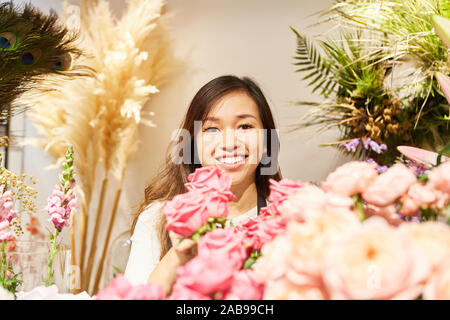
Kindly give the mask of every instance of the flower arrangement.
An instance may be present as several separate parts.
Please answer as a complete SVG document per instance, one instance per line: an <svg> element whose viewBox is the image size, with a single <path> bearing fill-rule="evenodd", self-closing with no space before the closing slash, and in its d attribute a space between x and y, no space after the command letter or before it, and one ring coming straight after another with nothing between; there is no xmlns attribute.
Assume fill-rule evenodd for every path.
<svg viewBox="0 0 450 320"><path fill-rule="evenodd" d="M17 287L21 284L20 275L14 273L11 263L7 258L7 252L15 250L15 241L19 236L23 234L22 215L31 215L37 211L34 201L38 192L28 185L37 183L32 176L28 177L26 174L18 176L4 167L0 165L0 261L0 286L11 293L15 293ZM0 146L7 146L10 142L9 137L2 137L0 140ZM0 154L0 162L3 160ZM20 205L15 203L20 201Z"/></svg>
<svg viewBox="0 0 450 320"><path fill-rule="evenodd" d="M319 188L314 186L304 188L281 205L281 216L287 219L287 232L262 248L262 256L255 264L254 268L259 280L266 284L263 299L448 299L450 286L447 269L450 250L449 206L450 202L450 161L430 171L426 185L416 179L413 170L399 163L380 174L363 167L368 165L364 162L350 162L332 172ZM356 195L362 196L362 205L353 205L351 200ZM440 214L428 215L430 207ZM419 218L415 220L409 219L409 213ZM303 201L307 193L311 203Z"/></svg>
<svg viewBox="0 0 450 320"><path fill-rule="evenodd" d="M140 293L139 298L180 300L243 299L412 299L420 298L429 299L449 298L448 268L450 247L450 161L444 162L418 178L412 169L399 162L382 172L377 171L375 163L352 161L336 169L319 185L286 179L271 182L270 204L261 210L260 215L236 226L225 223L228 203L225 196L208 208L209 193L229 194L230 179L220 170L214 167L201 168L189 176L188 195L180 195L162 208L168 220L167 228L197 241L197 256L179 269L170 296L164 297L160 288L150 285L148 293ZM127 293L137 290L125 282L121 276L112 286L99 293L97 297L133 299ZM115 286L120 294L109 293ZM146 291L145 287L140 285L139 290ZM216 212L210 208L220 208Z"/></svg>
<svg viewBox="0 0 450 320"><path fill-rule="evenodd" d="M79 4L79 15L64 16L62 20L80 34L79 47L87 54L74 61L92 70L92 76L73 79L56 79L54 89L42 96L32 90L22 97L20 103L30 106L30 117L42 139L28 141L47 151L58 164L62 162L67 146L72 145L76 153L75 166L80 194L80 214L70 225L72 264L80 267L80 289L97 293L105 267L105 263L116 221L127 166L137 153L140 141L138 135L141 125L156 127L150 118L155 114L145 109L147 104L172 79L173 73L181 64L172 51L172 41L168 32L169 17L164 14L165 1L132 0L127 2L126 9L119 19L115 18L107 0L96 1L82 0ZM100 228L106 224L105 238L99 239ZM113 196L107 196L112 188ZM67 8L66 13L74 11Z"/></svg>
<svg viewBox="0 0 450 320"><path fill-rule="evenodd" d="M396 146L401 145L410 145L423 147L437 151L446 145L450 137L449 126L449 107L445 94L449 87L441 80L450 74L449 53L445 44L449 41L440 38L445 36L443 20L450 18L449 2L424 0L388 1L340 1L324 12L325 22L334 23L337 35L325 35L317 42L320 47L293 29L297 38L296 72L305 74L302 80L307 80L313 91L323 96L324 100L317 103L300 101L296 104L312 106L311 110L293 130L319 125L321 131L337 126L341 133L340 140L326 145L334 145L358 158L372 158L382 165L391 165L399 155Z"/></svg>
<svg viewBox="0 0 450 320"><path fill-rule="evenodd" d="M12 258L8 256L8 253L13 252L20 246L20 239L23 234L22 228L22 224L25 217L23 215L37 212L33 199L36 197L36 191L27 185L23 179L26 175L20 178L13 173L1 166L0 209L0 286L14 295L17 293L19 285L24 282L20 279L23 275L15 273L14 268L16 261ZM64 170L60 178L61 185L56 187L52 194L48 199L48 203L44 211L48 212L51 221L55 227L55 231L49 237L48 267L46 276L42 281L48 287L53 284L53 262L55 257L59 250L58 237L63 228L67 226L72 212L77 206L74 194L73 149L69 148L66 154L66 161L64 164ZM28 228L32 236L38 234L36 217L30 216L31 224ZM18 210L15 209L17 200L22 200ZM33 179L32 183L37 183Z"/></svg>

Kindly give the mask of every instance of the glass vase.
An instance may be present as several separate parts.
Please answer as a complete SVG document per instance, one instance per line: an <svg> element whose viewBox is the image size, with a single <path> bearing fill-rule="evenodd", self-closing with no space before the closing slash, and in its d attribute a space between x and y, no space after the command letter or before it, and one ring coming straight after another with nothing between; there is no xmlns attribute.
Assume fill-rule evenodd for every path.
<svg viewBox="0 0 450 320"><path fill-rule="evenodd" d="M37 287L46 285L46 281L48 274L49 253L50 243L46 241L33 241L22 240L18 241L10 241L6 246L5 254L6 262L12 269L12 273L16 274L21 283L17 286L16 291L28 292ZM54 258L51 271L53 275L50 279L49 284L55 284L58 288L58 293L64 293L68 292L67 279L67 268L70 264L70 251L64 245L59 245L59 249ZM12 276L11 272L8 272L8 276Z"/></svg>

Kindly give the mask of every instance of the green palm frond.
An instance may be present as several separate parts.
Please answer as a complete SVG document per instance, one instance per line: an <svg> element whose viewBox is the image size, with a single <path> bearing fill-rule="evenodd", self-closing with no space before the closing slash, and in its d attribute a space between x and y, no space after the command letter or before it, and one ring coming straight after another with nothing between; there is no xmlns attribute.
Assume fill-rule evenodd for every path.
<svg viewBox="0 0 450 320"><path fill-rule="evenodd" d="M333 65L323 58L319 52L311 42L305 37L299 34L292 26L291 29L297 36L297 45L296 56L293 58L300 61L293 64L296 66L300 66L300 68L295 70L295 72L306 72L307 74L301 80L305 80L311 79L308 84L310 86L315 85L313 93L322 88L321 95L327 96L332 93L338 83L335 80L332 73Z"/></svg>

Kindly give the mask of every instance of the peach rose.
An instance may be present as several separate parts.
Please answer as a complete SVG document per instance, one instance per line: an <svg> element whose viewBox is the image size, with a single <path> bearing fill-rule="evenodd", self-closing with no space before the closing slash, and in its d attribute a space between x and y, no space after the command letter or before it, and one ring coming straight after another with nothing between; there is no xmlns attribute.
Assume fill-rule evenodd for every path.
<svg viewBox="0 0 450 320"><path fill-rule="evenodd" d="M384 218L389 224L393 226L397 226L404 222L398 214L394 205L390 205L386 207L378 207L370 204L366 204L363 208L366 216L366 218L368 218L372 216L378 216Z"/></svg>
<svg viewBox="0 0 450 320"><path fill-rule="evenodd" d="M344 196L351 196L363 193L378 175L378 173L374 165L367 162L357 161L351 161L337 168L335 171L328 175L327 179L321 185L322 189L327 192L332 192Z"/></svg>
<svg viewBox="0 0 450 320"><path fill-rule="evenodd" d="M308 286L307 285L301 286L295 284L291 282L287 279L283 278L283 279L272 280L267 283L265 287L263 299L266 300L324 300L328 299L327 294L322 286Z"/></svg>
<svg viewBox="0 0 450 320"><path fill-rule="evenodd" d="M450 255L448 255L446 259L441 263L434 273L425 286L423 293L423 298L427 300L450 300Z"/></svg>
<svg viewBox="0 0 450 320"><path fill-rule="evenodd" d="M402 206L400 213L401 215L408 216L415 216L418 214L419 208L427 208L433 203L437 201L437 198L435 193L430 187L419 182L417 182L411 186L406 194L401 198Z"/></svg>
<svg viewBox="0 0 450 320"><path fill-rule="evenodd" d="M450 252L450 227L444 223L433 221L429 221L421 223L403 223L399 228L400 231L410 238L412 244L412 248L417 264L421 266L420 271L416 271L416 278L420 281L425 280L433 270L439 266L443 260L447 257Z"/></svg>
<svg viewBox="0 0 450 320"><path fill-rule="evenodd" d="M288 265L288 260L290 256L290 250L291 243L286 235L280 235L270 242L266 244L262 247L261 252L262 256L258 258L253 267L256 276L258 280L265 283L271 279L277 279L284 276L286 273Z"/></svg>
<svg viewBox="0 0 450 320"><path fill-rule="evenodd" d="M324 191L314 185L310 184L300 189L294 194L287 198L278 208L279 211L283 217L289 220L294 220L302 222L309 218L309 216L314 216L323 211L326 205L327 201L327 197Z"/></svg>
<svg viewBox="0 0 450 320"><path fill-rule="evenodd" d="M412 170L408 168L403 164L397 163L391 167L385 172L379 175L374 181L362 194L362 198L369 203L370 203L379 207L384 207L390 205L402 195L405 194L410 186L417 181L416 177Z"/></svg>
<svg viewBox="0 0 450 320"><path fill-rule="evenodd" d="M364 222L361 227L353 231L330 246L326 252L323 273L325 285L332 299L373 299L416 298L420 293L417 286L412 286L411 278L414 270L414 260L409 239L395 228L390 226L385 219L378 217L371 217Z"/></svg>
<svg viewBox="0 0 450 320"><path fill-rule="evenodd" d="M445 193L450 194L450 161L446 161L438 166L439 167L434 168L428 176L428 183L431 187L441 191Z"/></svg>
<svg viewBox="0 0 450 320"><path fill-rule="evenodd" d="M320 277L324 254L327 248L345 234L360 226L360 222L356 216L337 212L330 212L330 213L312 218L303 223L292 222L288 224L287 233L287 237L291 243L288 263L289 277L298 284L303 284L302 281L306 281L305 285L317 281L314 279Z"/></svg>

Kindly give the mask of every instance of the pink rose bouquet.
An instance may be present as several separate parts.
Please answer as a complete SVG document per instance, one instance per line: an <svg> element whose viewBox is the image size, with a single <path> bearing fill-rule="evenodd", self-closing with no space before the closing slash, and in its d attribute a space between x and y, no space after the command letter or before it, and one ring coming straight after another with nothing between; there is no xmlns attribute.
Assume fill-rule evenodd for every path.
<svg viewBox="0 0 450 320"><path fill-rule="evenodd" d="M215 229L218 222L223 228L228 212L228 202L235 198L229 189L231 186L231 177L225 174L223 170L213 166L198 168L194 173L190 174L188 178L190 182L185 184L186 188L189 192L175 196L172 200L167 202L162 209L167 221L166 229L177 233L185 237L192 237L192 239L197 240L207 232Z"/></svg>
<svg viewBox="0 0 450 320"><path fill-rule="evenodd" d="M114 279L110 285L105 288L100 292L94 296L94 300L162 300L166 299L166 296L163 287L153 284L149 284L134 286L133 287L123 274L118 274Z"/></svg>

